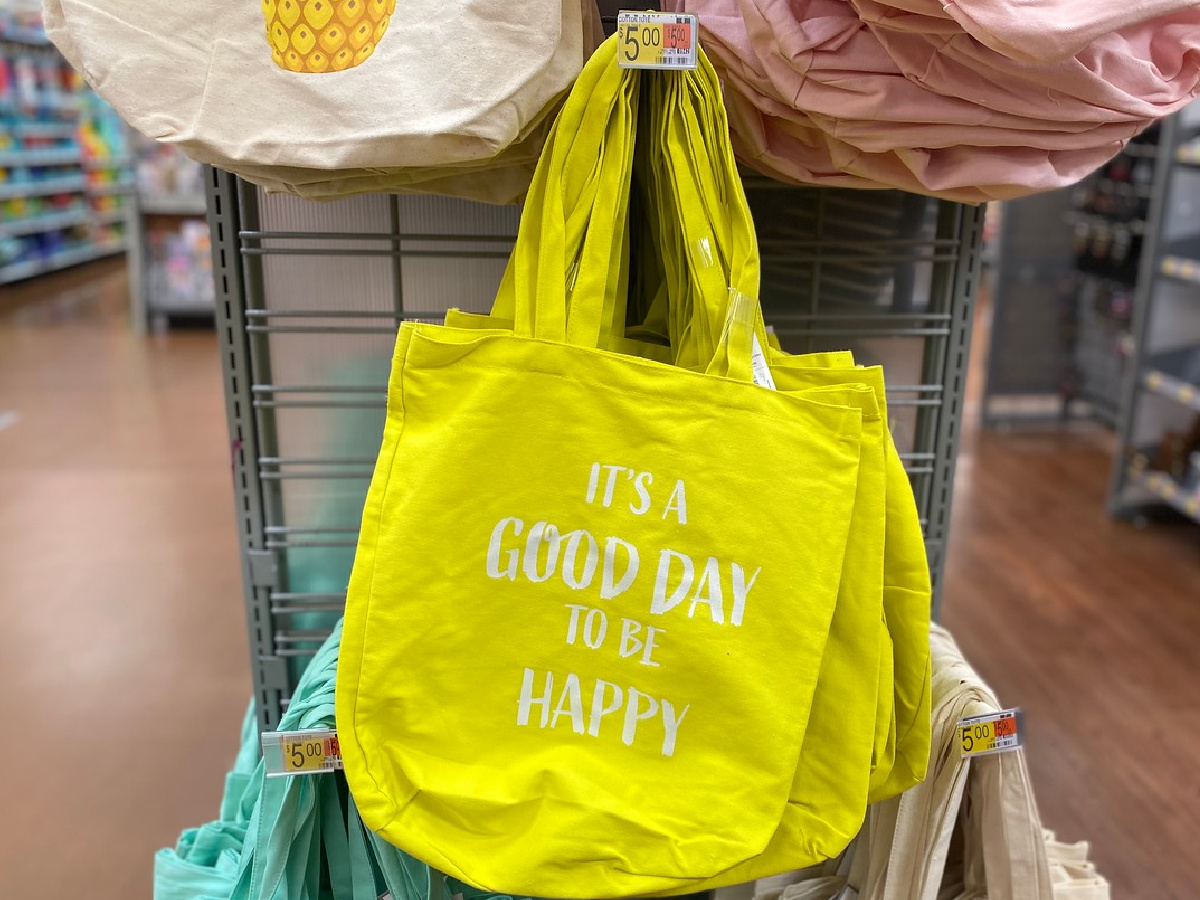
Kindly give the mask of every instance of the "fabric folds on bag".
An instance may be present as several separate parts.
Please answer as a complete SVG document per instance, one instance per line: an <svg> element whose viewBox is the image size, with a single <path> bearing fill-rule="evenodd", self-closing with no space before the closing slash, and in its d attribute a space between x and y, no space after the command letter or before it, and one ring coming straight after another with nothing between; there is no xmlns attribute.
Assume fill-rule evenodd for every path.
<svg viewBox="0 0 1200 900"><path fill-rule="evenodd" d="M971 203L1015 197L1072 183L1099 166L1154 120L1182 108L1200 90L1200 7L1172 0L1140 5L1047 0L1032 4L1000 0L969 0L945 5L935 0L669 0L663 8L699 14L702 39L722 77L739 159L763 173L790 182L865 188L891 187Z"/></svg>
<svg viewBox="0 0 1200 900"><path fill-rule="evenodd" d="M223 0L200 8L167 0L43 0L46 33L95 90L143 135L175 145L195 160L229 170L265 187L315 199L378 191L440 193L489 202L512 202L524 194L547 131L547 122L603 34L594 0L470 0L450 6L433 0L253 0Z"/></svg>

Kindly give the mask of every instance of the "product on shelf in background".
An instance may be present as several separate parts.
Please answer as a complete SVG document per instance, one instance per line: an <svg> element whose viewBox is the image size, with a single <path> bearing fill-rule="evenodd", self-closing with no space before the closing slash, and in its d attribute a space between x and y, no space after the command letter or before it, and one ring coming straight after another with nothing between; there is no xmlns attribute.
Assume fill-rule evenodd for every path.
<svg viewBox="0 0 1200 900"><path fill-rule="evenodd" d="M211 269L211 242L207 223L202 220L183 220L176 230L156 230L148 234L149 248L148 291L152 299L151 310L158 308L168 312L177 311L182 307L212 310L215 298Z"/></svg>
<svg viewBox="0 0 1200 900"><path fill-rule="evenodd" d="M1067 373L1061 388L1065 411L1078 408L1108 427L1114 427L1119 415L1121 390L1128 361L1136 285L1146 236L1158 159L1158 144L1161 126L1156 124L1129 143L1123 151L1071 190L1067 223L1073 226L1075 273L1067 286L1064 302L1067 322L1062 337Z"/></svg>
<svg viewBox="0 0 1200 900"><path fill-rule="evenodd" d="M188 158L176 147L135 136L137 207L131 262L140 276L131 280L134 327L163 326L174 317L213 316L215 300L211 256L211 242L207 223L202 166Z"/></svg>
<svg viewBox="0 0 1200 900"><path fill-rule="evenodd" d="M157 144L147 140L140 140L137 157L137 185L139 194L143 202L167 197L184 198L202 198L204 193L203 170L201 166L189 159L171 145Z"/></svg>
<svg viewBox="0 0 1200 900"><path fill-rule="evenodd" d="M47 40L40 28L40 9L36 3L0 8L0 283L18 280L124 250L126 209L118 187L129 184L120 167L127 162L123 124L107 104L90 91Z"/></svg>
<svg viewBox="0 0 1200 900"><path fill-rule="evenodd" d="M1076 243L1075 250L1077 269L1131 286L1136 282L1141 251L1153 188L1159 128L1155 126L1143 134L1074 189L1072 196Z"/></svg>
<svg viewBox="0 0 1200 900"><path fill-rule="evenodd" d="M1158 162L1152 197L1145 214L1148 251L1139 268L1131 334L1127 346L1131 375L1127 378L1119 432L1120 443L1109 500L1110 511L1117 516L1135 515L1148 506L1163 503L1195 521L1200 521L1200 288L1200 209L1194 202L1200 191L1200 175L1193 149L1200 130L1200 106L1193 105L1165 122L1154 155Z"/></svg>
<svg viewBox="0 0 1200 900"><path fill-rule="evenodd" d="M9 0L0 7L0 40L36 45L49 45L42 26L43 22L40 2L36 0Z"/></svg>

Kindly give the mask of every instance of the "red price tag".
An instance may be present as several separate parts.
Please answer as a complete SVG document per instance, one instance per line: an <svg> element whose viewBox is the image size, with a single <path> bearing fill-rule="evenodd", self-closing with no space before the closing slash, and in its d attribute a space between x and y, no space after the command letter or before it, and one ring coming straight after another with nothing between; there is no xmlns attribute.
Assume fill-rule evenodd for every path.
<svg viewBox="0 0 1200 900"><path fill-rule="evenodd" d="M664 24L663 43L664 49L688 49L691 45L691 23Z"/></svg>
<svg viewBox="0 0 1200 900"><path fill-rule="evenodd" d="M994 733L997 738L1008 737L1017 733L1017 723L1015 717L998 719L993 725L993 729Z"/></svg>
<svg viewBox="0 0 1200 900"><path fill-rule="evenodd" d="M339 739L336 733L326 729L311 729L297 732L264 732L262 736L263 758L268 776L298 775L334 771L342 768Z"/></svg>

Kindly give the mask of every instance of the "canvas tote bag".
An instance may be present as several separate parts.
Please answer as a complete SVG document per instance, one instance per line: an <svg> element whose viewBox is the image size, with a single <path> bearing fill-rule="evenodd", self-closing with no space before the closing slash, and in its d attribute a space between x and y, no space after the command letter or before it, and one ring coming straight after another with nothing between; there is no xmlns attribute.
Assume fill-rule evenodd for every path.
<svg viewBox="0 0 1200 900"><path fill-rule="evenodd" d="M860 897L872 900L932 900L939 897L993 897L997 900L1050 900L1052 894L1044 841L1022 750L976 759L963 758L956 725L964 717L997 712L1002 708L991 691L962 656L950 633L934 625L930 636L933 664L934 755L927 781L910 792L872 808L869 826L855 851L865 861L865 874L856 880ZM954 891L955 865L957 852L963 854L962 887ZM959 828L965 838L960 845L952 839Z"/></svg>
<svg viewBox="0 0 1200 900"><path fill-rule="evenodd" d="M892 530L917 535L916 559L905 560L903 555L913 544L893 541L893 570L926 565L911 488L879 413L864 407L864 438L859 486L839 597L817 687L808 738L802 750L789 806L770 845L758 857L712 880L691 883L691 890L814 862L823 856L813 850L811 818L804 815L820 809L822 826L838 825L841 848L861 826L868 794L868 774L873 800L905 789L918 768L923 776L928 752L928 705L923 727L912 728L919 712L910 705L900 715L905 731L925 732L924 750L908 739L905 749L916 758L903 760L901 776L892 774L898 725L893 680L892 641L883 621L885 484L909 496L909 509ZM881 370L856 368L849 353L793 357L779 351L770 357L778 389L801 392L859 389L869 392L872 410L885 394ZM903 653L920 661L901 670L918 670L916 684L903 687L899 699L928 693L928 621L930 597L926 573L922 601L906 634L917 636L914 646L904 646ZM667 294L672 310L659 318L672 321L674 332L697 341L704 328L682 329L676 308L691 300L707 306L710 321L720 318L726 302L725 273L715 287L690 293L676 284ZM662 204L679 200L668 191L657 191L645 206L655 215L660 240L679 217L662 211ZM493 312L489 317L453 312L447 319L481 327L511 328L512 322ZM723 202L719 180L708 180L709 167L703 167L698 179L714 206ZM873 632L880 636L874 655L863 652L863 637ZM821 722L840 723L839 741L831 741ZM880 670L878 685L860 677L873 664ZM512 298L503 293L496 305L509 317ZM687 240L681 238L660 250L665 257ZM828 835L816 844L826 849L834 842ZM714 269L721 254L719 245L712 252ZM874 422L874 437L868 442L867 432ZM657 345L643 344L642 349L658 350ZM663 269L674 268L669 258Z"/></svg>
<svg viewBox="0 0 1200 900"><path fill-rule="evenodd" d="M841 849L861 826L870 783L872 800L899 792L922 777L928 753L928 703L923 727L913 727L920 716L911 702L900 715L906 734L906 757L898 775L893 772L898 724L893 683L892 640L882 620L885 473L891 489L908 495L908 508L894 501L904 520L892 523L893 532L917 535L917 541L892 541L892 570L927 566L911 488L881 416L864 408L864 443L859 488L837 607L815 697L808 737L800 757L789 806L770 845L758 857L711 880L690 883L693 890L814 862ZM884 388L881 370L855 368L850 353L793 356L779 352L770 357L778 389L801 392L858 387L883 403ZM901 669L918 672L915 685L904 685L898 697L928 695L928 622L930 597L927 572L921 576L925 587L912 624L901 632L916 639L902 651L919 662ZM683 306L685 296L708 306L710 321L723 316L726 272L713 287L690 295L676 284L668 293L673 312L659 317L673 322L675 332L697 340L704 329L681 329L674 307ZM511 328L511 297L502 292L496 306L509 318L453 313L446 319L477 327ZM660 191L645 205L656 217L660 239L678 217L661 211L662 203L677 200ZM706 166L698 180L709 192L708 202L720 206L722 185L708 179ZM863 652L864 634L879 635L874 654ZM814 819L824 828L836 826L836 839L827 831L814 841ZM860 674L875 665L879 672L878 684L865 681ZM840 723L839 740L832 741L822 723ZM924 733L924 747L907 735ZM866 435L874 419L876 436L869 442ZM640 351L663 349L657 345L639 344ZM915 546L916 558L906 560L903 555ZM710 270L722 254L716 246ZM868 446L874 449L868 466Z"/></svg>
<svg viewBox="0 0 1200 900"><path fill-rule="evenodd" d="M923 778L929 747L929 663L928 640L930 594L926 559L912 491L889 434L879 425L876 444L866 440L869 416L865 416L863 458L855 520L829 646L826 650L806 744L800 759L790 804L773 841L761 856L735 870L743 879L813 862L820 858L802 850L806 830L798 827L794 813L832 795L832 784L842 791L843 804L829 806L841 815L844 845L858 828L867 796L867 758L855 765L854 748L864 746L851 732L858 723L875 721L875 765L869 785L872 801L900 792ZM806 368L803 359L772 352L770 365L778 388L784 391L867 381L883 406L884 388L881 370ZM863 608L874 611L874 629L880 636L879 649L887 648L887 665L874 664L880 675L878 689L863 690L861 672L873 663L862 651L862 635L871 631L871 615L859 620ZM892 641L881 619L880 593L884 594L901 638L900 683L893 681ZM890 483L893 539L891 560L883 553L885 483ZM846 722L843 743L836 746L821 740L824 716ZM876 715L858 716L856 702L876 701ZM864 477L870 445L879 448L870 468L879 480ZM702 176L698 182L710 188L710 203L721 203L718 187ZM904 745L900 767L894 766L898 732ZM721 879L702 883L701 888L728 882L732 873L723 873ZM843 626L841 641L835 641L840 616ZM885 588L883 575L887 569L890 583ZM860 776L863 790L854 790ZM693 329L693 338L704 330ZM840 358L826 356L827 363Z"/></svg>
<svg viewBox="0 0 1200 900"><path fill-rule="evenodd" d="M497 204L507 204L519 201L527 190L558 105L555 99L538 116L538 120L515 142L491 157L458 161L449 158L432 167L395 167L362 169L304 168L241 163L230 169L242 177L273 192L282 192L313 200L328 200L355 194L382 192L397 193L430 193ZM583 53L579 58L579 66L605 38L595 0L581 0ZM573 9L564 5L564 29L572 25ZM571 43L564 39L561 51L567 53Z"/></svg>
<svg viewBox="0 0 1200 900"><path fill-rule="evenodd" d="M165 0L45 0L46 33L87 80L132 125L151 138L178 145L194 159L237 171L241 165L341 171L454 166L464 161L488 161L529 134L579 72L584 58L584 23L579 0L469 0L453 4L427 0L301 0L222 0L202 7Z"/></svg>
<svg viewBox="0 0 1200 900"><path fill-rule="evenodd" d="M890 661L885 676L891 680L894 696L889 708L892 718L886 733L877 734L876 757L869 798L872 804L901 793L924 780L929 758L931 735L931 663L929 639L932 589L923 535L912 486L889 431L883 441L887 507L884 552L883 614L886 625L884 659ZM883 371L876 367L843 368L844 360L826 355L791 355L774 350L769 357L777 383L794 384L793 377L811 384L811 380L862 381L874 387L886 424L887 412Z"/></svg>
<svg viewBox="0 0 1200 900"><path fill-rule="evenodd" d="M885 447L892 444L877 413L864 416L864 438L858 496L839 597L789 803L773 839L761 855L716 878L692 884L692 889L711 888L811 865L835 853L813 854L810 843L814 829L807 814L819 807L822 824L841 828L840 847L850 842L862 824L868 795L873 801L894 785L890 797L924 778L929 742L928 704L923 725L919 724L920 709L896 707L907 691L893 693L892 642L882 614L886 491L913 493L901 464L898 471L886 465ZM876 389L883 398L882 372L878 369L824 369L799 366L804 356L783 360L781 354L772 354L772 372L779 390L799 390L806 397L837 389L838 382L869 382L873 408ZM924 620L924 650L903 646L899 654L918 658L927 669L929 596L926 590L923 607L910 613L915 620L899 633L915 634ZM898 715L906 730L899 767L893 766ZM920 533L915 508L891 529ZM882 654L874 657L863 651L864 635L879 634ZM869 682L861 676L874 659L881 674L877 682ZM928 693L928 677L919 677L916 691ZM902 542L893 557L913 547ZM828 739L834 728L840 728L837 741ZM918 543L921 562L924 558L923 544ZM914 668L901 662L901 671Z"/></svg>
<svg viewBox="0 0 1200 900"><path fill-rule="evenodd" d="M881 730L870 794L872 802L900 793L924 778L930 747L930 669L929 638L931 586L922 533L912 488L889 433L882 444L887 475L888 537L884 559L884 616L889 625L887 640L894 652L892 721L885 740ZM825 384L867 382L874 390L886 420L886 406L882 370L852 369L811 373L806 381L804 374L812 362L776 350L770 354L770 364L779 389L810 388ZM719 289L692 295L679 291L669 292L670 300L700 298L698 305L666 317L670 321L691 316L694 323L702 312L709 310L708 320L699 322L683 337L702 347L723 309L718 305L714 316L712 299L721 297ZM708 210L721 209L738 178L732 164L703 168L696 180ZM727 250L721 230L715 232L711 255L720 260ZM703 136L693 133L688 143L693 146L703 143ZM676 349L676 359L685 365L689 355ZM723 112L718 110L720 132L727 128ZM701 275L717 271L719 267L702 268ZM826 356L823 362L835 362L836 357ZM855 665L861 669L863 661L855 657ZM874 586L864 589L863 594L873 593ZM674 333L684 333L677 322ZM659 221L671 220L660 213Z"/></svg>
<svg viewBox="0 0 1200 900"><path fill-rule="evenodd" d="M877 741L876 764L869 797L874 802L902 792L924 778L930 747L930 673L929 636L931 588L923 537L912 489L889 433L882 447L889 488L887 493L889 537L884 560L884 613L894 654L893 685L895 693L894 716L885 741ZM721 208L738 177L731 165L704 168L696 180L708 209ZM824 383L865 381L874 388L886 420L886 404L881 370L841 370L842 377L823 381L831 376L817 373L818 382L799 382L809 387ZM796 383L779 384L779 373L798 367L800 377L809 363L775 350L769 360L778 388L796 388ZM702 346L706 335L711 335L714 321L719 321L719 313L693 328L686 338ZM712 254L721 259L725 248L718 230ZM712 308L711 301L691 311L693 320L707 307ZM722 109L719 114L721 132L728 128ZM698 145L704 138L693 133L689 143ZM686 364L688 354L677 352L677 359ZM718 297L720 292L709 290L707 297ZM678 291L672 297L685 296Z"/></svg>
<svg viewBox="0 0 1200 900"><path fill-rule="evenodd" d="M639 75L618 70L611 41L589 64L602 72L595 91L571 95L538 172L516 249L517 303L513 334L406 324L398 337L384 445L367 504L351 587L338 684L338 720L351 788L367 823L390 840L465 881L484 888L564 897L635 894L714 874L761 851L775 829L790 786L836 593L857 475L861 415L857 409L803 401L751 384L749 336L753 308L729 329L728 377L712 376L599 351L603 300L576 287L567 318L561 137L602 132L602 167L628 166ZM755 520L730 514L752 498L764 475L807 503L803 518L762 503ZM617 211L595 208L580 274L610 270L600 251L612 243ZM625 167L597 203L621 206ZM789 653L811 663L780 672L774 661ZM734 736L770 732L770 742L744 742Z"/></svg>
<svg viewBox="0 0 1200 900"><path fill-rule="evenodd" d="M893 719L885 740L877 741L876 765L869 790L872 803L905 791L924 778L930 750L930 667L929 634L932 592L923 536L912 488L889 433L882 445L887 479L887 531L884 556L883 610L892 654ZM681 339L699 346L701 359L708 353L704 342L722 313L719 305L714 315L711 298L720 297L720 291L712 288L690 296L676 290L670 297L701 298L693 309L675 313L674 318L693 318L693 327ZM696 180L708 210L722 208L738 179L732 164L703 168ZM882 370L842 369L836 382L866 382L874 388L884 419L887 415ZM802 379L806 361L775 350L768 359L778 387L788 389L799 386L780 373L797 368ZM718 260L724 257L730 239L719 230L713 233L712 256ZM835 382L829 375L816 374L818 381L799 382L806 387ZM688 143L693 146L703 143L703 136L693 133ZM687 353L676 350L676 358L682 365L688 362ZM722 134L727 127L722 110L718 115ZM719 266L701 268L701 276L719 270ZM683 334L683 329L676 323L674 331ZM706 322L699 314L709 310ZM693 235L688 240L703 239Z"/></svg>

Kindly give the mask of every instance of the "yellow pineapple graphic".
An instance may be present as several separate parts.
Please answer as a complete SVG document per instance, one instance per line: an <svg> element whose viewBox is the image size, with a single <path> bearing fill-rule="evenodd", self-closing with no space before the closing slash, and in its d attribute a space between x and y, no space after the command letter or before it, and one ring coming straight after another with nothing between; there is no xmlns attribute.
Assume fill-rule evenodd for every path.
<svg viewBox="0 0 1200 900"><path fill-rule="evenodd" d="M396 0L261 0L268 44L275 64L286 70L302 73L317 73L341 71L361 64L370 57L386 32L395 9Z"/></svg>

